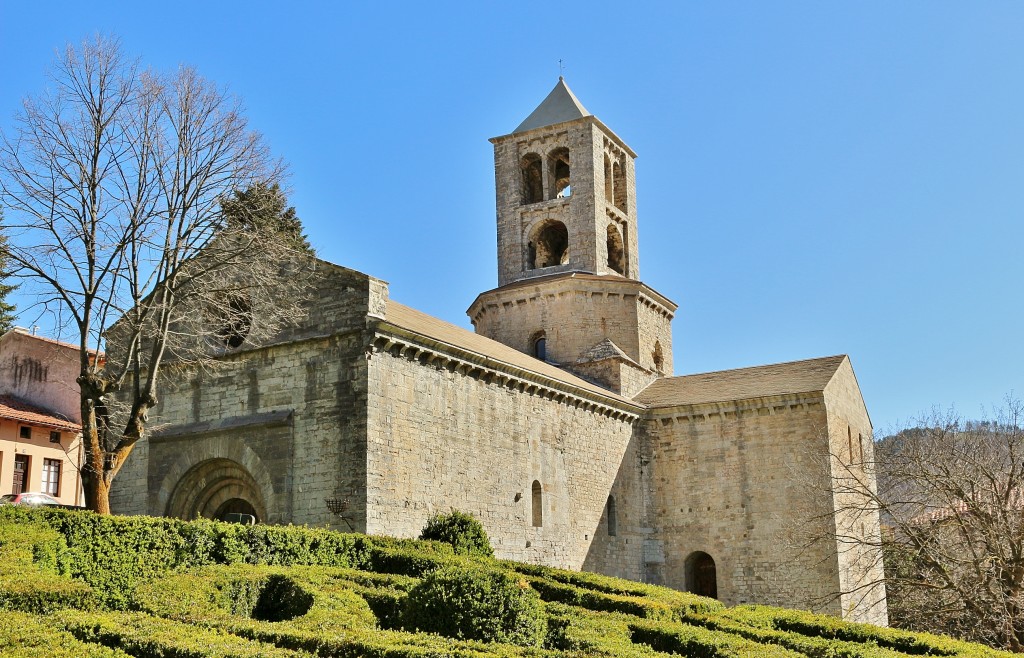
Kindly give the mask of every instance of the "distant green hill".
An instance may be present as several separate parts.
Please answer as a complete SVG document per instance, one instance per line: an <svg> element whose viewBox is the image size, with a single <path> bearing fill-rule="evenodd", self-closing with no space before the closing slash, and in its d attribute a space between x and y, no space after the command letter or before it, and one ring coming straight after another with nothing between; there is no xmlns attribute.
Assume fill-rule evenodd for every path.
<svg viewBox="0 0 1024 658"><path fill-rule="evenodd" d="M23 509L0 507L0 634L0 656L16 658L60 656L169 658L230 657L332 657L639 656L881 658L921 655L979 657L1014 655L946 638L842 622L829 616L758 606L723 607L719 602L669 589L595 575L455 554L448 544L346 534L304 527L247 526L141 517L101 517L86 512ZM410 627L432 614L447 635L457 634L455 617L444 611L452 604L487 609L494 618L472 620L487 628L508 615L529 614L538 634L520 635L515 644L462 639L413 631ZM460 601L454 582L461 578L483 585ZM410 612L418 601L418 616Z"/></svg>

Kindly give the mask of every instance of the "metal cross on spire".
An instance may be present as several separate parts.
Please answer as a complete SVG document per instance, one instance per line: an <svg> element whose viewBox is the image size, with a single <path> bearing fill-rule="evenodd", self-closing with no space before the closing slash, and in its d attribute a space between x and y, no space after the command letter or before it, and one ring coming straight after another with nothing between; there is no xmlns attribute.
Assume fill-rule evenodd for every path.
<svg viewBox="0 0 1024 658"><path fill-rule="evenodd" d="M558 61L559 65L559 75L560 79L562 79L564 71L563 59L560 58Z"/></svg>

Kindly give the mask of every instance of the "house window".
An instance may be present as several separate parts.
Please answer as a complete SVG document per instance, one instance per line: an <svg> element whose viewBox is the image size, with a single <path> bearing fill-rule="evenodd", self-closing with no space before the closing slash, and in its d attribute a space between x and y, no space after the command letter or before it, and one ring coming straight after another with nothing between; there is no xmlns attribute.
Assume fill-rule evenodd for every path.
<svg viewBox="0 0 1024 658"><path fill-rule="evenodd" d="M535 527L542 527L543 523L543 496L541 483L535 480L532 485L532 525Z"/></svg>
<svg viewBox="0 0 1024 658"><path fill-rule="evenodd" d="M607 500L606 507L607 529L609 536L617 536L617 523L616 506L614 496L610 495Z"/></svg>
<svg viewBox="0 0 1024 658"><path fill-rule="evenodd" d="M26 440L31 439L31 427L25 426L21 426L19 429L19 437Z"/></svg>
<svg viewBox="0 0 1024 658"><path fill-rule="evenodd" d="M59 495L61 468L62 460L52 459L44 459L41 484L42 491L55 497Z"/></svg>
<svg viewBox="0 0 1024 658"><path fill-rule="evenodd" d="M61 433L58 431L51 431L50 434L50 440L49 438L50 443L61 443Z"/></svg>

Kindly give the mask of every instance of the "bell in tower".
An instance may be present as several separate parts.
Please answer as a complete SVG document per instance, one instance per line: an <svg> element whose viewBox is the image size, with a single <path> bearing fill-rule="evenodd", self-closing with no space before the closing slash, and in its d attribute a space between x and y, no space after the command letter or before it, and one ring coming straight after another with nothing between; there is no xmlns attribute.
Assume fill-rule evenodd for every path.
<svg viewBox="0 0 1024 658"><path fill-rule="evenodd" d="M672 375L671 321L677 305L639 281L634 162L636 155L620 138L584 107L561 78L545 99L512 133L491 139L495 156L499 288L480 294L468 311L477 332L560 367L629 397L658 376Z"/></svg>

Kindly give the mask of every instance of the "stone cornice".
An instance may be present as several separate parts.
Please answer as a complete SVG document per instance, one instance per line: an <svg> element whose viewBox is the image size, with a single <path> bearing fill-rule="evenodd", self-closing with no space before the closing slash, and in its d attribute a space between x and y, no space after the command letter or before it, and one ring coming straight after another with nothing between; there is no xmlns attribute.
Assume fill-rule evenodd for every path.
<svg viewBox="0 0 1024 658"><path fill-rule="evenodd" d="M570 384L446 343L412 332L383 321L378 325L367 349L367 357L371 359L373 354L385 352L394 356L418 362L422 365L444 369L523 393L540 396L620 420L635 422L641 417L645 409L643 405L601 396L578 388Z"/></svg>
<svg viewBox="0 0 1024 658"><path fill-rule="evenodd" d="M493 144L510 140L523 141L528 141L542 135L568 129L571 125L588 123L598 127L618 146L627 152L634 160L638 156L621 138L594 115L588 115L579 118L550 125L537 127L527 131L510 133L488 139Z"/></svg>
<svg viewBox="0 0 1024 658"><path fill-rule="evenodd" d="M292 422L294 410L289 409L259 413L243 416L237 416L208 421L171 425L153 430L150 435L150 441L158 442L180 438L186 438L199 434L232 430L255 426L265 427L287 425Z"/></svg>
<svg viewBox="0 0 1024 658"><path fill-rule="evenodd" d="M509 298L521 299L525 300L545 294L558 294L550 291L567 292L583 291L589 293L606 294L635 295L638 303L648 307L671 320L678 308L676 304L643 282L618 276L583 273L574 271L518 280L508 284L479 294L467 310L469 317L474 321L490 307L496 307Z"/></svg>
<svg viewBox="0 0 1024 658"><path fill-rule="evenodd" d="M644 414L646 419L659 421L663 424L670 424L674 422L711 422L719 420L749 416L763 416L812 409L824 404L823 391L760 397L737 400L668 406L648 408Z"/></svg>

